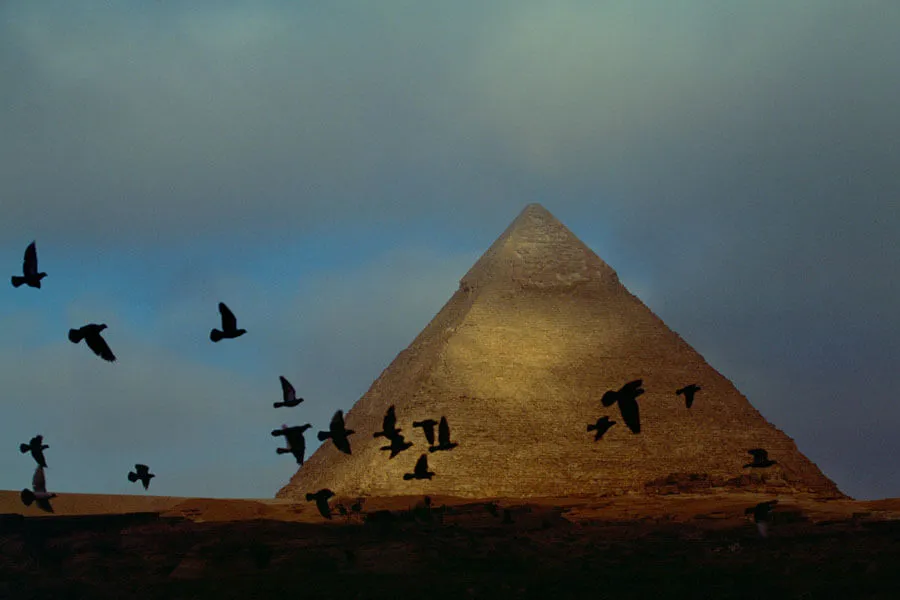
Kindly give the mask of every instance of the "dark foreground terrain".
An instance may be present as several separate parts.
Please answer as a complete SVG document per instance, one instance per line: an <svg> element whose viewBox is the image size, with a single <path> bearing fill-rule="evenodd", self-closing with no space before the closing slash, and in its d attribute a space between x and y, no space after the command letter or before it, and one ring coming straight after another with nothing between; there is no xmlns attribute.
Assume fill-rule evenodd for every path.
<svg viewBox="0 0 900 600"><path fill-rule="evenodd" d="M614 503L588 506L509 505L505 523L502 503L495 515L484 503L459 504L437 509L369 510L324 522L294 522L265 519L197 522L186 517L144 513L48 517L0 515L0 598L219 598L492 598L896 598L900 597L900 523L894 512L876 510L817 512L782 501L766 539L742 513L748 500L721 502L710 500L651 516L629 515L627 498Z"/></svg>

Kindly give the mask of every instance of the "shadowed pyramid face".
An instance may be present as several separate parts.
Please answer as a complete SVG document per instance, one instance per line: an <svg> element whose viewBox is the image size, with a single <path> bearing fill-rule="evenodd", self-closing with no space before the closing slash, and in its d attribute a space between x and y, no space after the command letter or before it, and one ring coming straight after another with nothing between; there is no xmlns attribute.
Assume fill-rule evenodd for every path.
<svg viewBox="0 0 900 600"><path fill-rule="evenodd" d="M730 383L621 284L615 272L542 207L530 204L461 279L459 289L345 416L347 427L363 434L354 440L353 455L344 455L330 443L322 445L278 496L297 499L310 490L328 487L341 496L435 494L470 497L509 497L586 495L645 489L645 485L673 473L705 474L718 481L742 477L747 448L766 447L780 462L765 474L783 480L785 488L837 494L836 486L799 452L791 439L770 425ZM621 423L620 406L599 402L604 393L640 379L640 435L621 424L608 430L599 444L584 429L605 415ZM427 447L422 430L412 424L443 416L452 424L452 440L460 444L450 452L429 453L429 469L438 474L430 481L404 481L403 474L412 473L419 451ZM397 426L407 430L416 447L391 459L380 449L385 439L373 437L390 405L396 405ZM703 399L688 410L682 402L672 402L672 391L692 381L703 388Z"/></svg>

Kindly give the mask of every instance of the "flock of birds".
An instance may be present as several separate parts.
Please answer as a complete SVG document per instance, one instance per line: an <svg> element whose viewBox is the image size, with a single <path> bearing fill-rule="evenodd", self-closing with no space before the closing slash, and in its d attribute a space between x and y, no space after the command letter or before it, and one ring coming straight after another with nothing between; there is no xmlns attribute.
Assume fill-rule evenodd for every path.
<svg viewBox="0 0 900 600"><path fill-rule="evenodd" d="M37 463L32 482L32 489L22 489L21 498L26 507L34 503L44 511L54 512L49 500L57 496L47 491L44 470L48 466L43 451L50 447L43 443L43 436L37 435L27 444L20 444L20 452L30 453ZM604 392L600 402L605 408L616 404L627 427L636 435L641 431L639 410L637 398L645 392L642 379L627 382L621 389ZM91 323L76 329L70 329L67 338L76 345L82 341L99 357L113 363L116 357L101 334L108 325ZM421 428L429 445L428 452L449 451L459 445L451 440L449 423L443 415L439 421L428 419L411 423L413 428ZM382 430L374 433L373 438L384 437L388 443L379 449L389 452L389 460L411 447L413 443L406 440L397 424L395 405L387 409L382 422ZM276 448L277 454L292 454L300 466L304 463L306 444L304 434L312 425L308 423L298 426L288 426L272 431L270 435L285 437L287 448ZM27 286L41 289L41 280L48 275L38 270L36 243L32 242L25 250L22 275L11 277L13 287ZM338 410L331 419L328 430L317 432L318 440L323 442L330 439L338 450L349 455L351 451L349 436L356 432L346 428L343 411ZM246 334L246 329L238 328L235 314L221 301L218 305L221 318L221 329L212 328L209 339L215 343L225 339L234 339ZM304 401L285 377L280 376L283 400L274 404L274 408L295 407ZM403 480L429 480L436 474L428 467L428 454L422 453L411 473L404 473ZM336 494L326 488L306 495L307 500L315 503L323 517L330 519L332 513L327 501ZM766 449L755 448L747 451L754 458L744 468L766 468L778 462L769 458ZM145 491L154 475L145 464L135 464L135 471L128 473L127 478L132 483L141 481ZM599 441L616 422L603 415L595 423L587 425L587 432L595 431L594 440ZM753 514L757 523L764 523L776 500L747 509L747 514ZM690 384L675 391L676 395L684 397L686 408L690 409L701 386ZM435 425L439 429L435 445ZM766 534L760 525L760 534Z"/></svg>

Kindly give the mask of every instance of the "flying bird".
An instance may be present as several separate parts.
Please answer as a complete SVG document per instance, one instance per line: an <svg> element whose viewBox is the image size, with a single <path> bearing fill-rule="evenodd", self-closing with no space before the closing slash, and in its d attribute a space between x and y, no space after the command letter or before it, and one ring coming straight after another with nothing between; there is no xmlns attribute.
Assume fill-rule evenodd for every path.
<svg viewBox="0 0 900 600"><path fill-rule="evenodd" d="M68 335L69 340L73 343L78 343L83 339L91 350L98 356L109 362L114 362L116 358L105 340L101 335L102 331L107 328L107 324L95 324L91 323L78 329L70 329Z"/></svg>
<svg viewBox="0 0 900 600"><path fill-rule="evenodd" d="M312 426L308 423L301 426L297 426L289 427L284 423L281 429L272 431L271 436L284 436L287 444L287 448L280 448L276 449L277 455L289 453L293 454L298 464L303 465L305 452L305 441L304 432Z"/></svg>
<svg viewBox="0 0 900 600"><path fill-rule="evenodd" d="M302 398L297 398L295 389L285 377L279 376L282 388L283 396L283 402L276 402L272 405L276 408L281 407L295 407L305 400Z"/></svg>
<svg viewBox="0 0 900 600"><path fill-rule="evenodd" d="M426 479L430 480L434 475L434 472L428 471L427 454L422 454L415 465L413 473L406 473L402 476L404 480L421 479Z"/></svg>
<svg viewBox="0 0 900 600"><path fill-rule="evenodd" d="M220 302L218 306L221 316L222 330L212 329L210 334L210 338L213 342L217 342L223 339L231 339L236 338L246 333L246 329L237 329L236 318L228 307L224 303Z"/></svg>
<svg viewBox="0 0 900 600"><path fill-rule="evenodd" d="M392 404L387 410L383 418L382 426L382 430L373 434L373 437L385 437L389 439L398 434L402 430L396 427L396 423L397 421L395 413L395 408Z"/></svg>
<svg viewBox="0 0 900 600"><path fill-rule="evenodd" d="M41 280L48 275L43 272L38 273L38 263L36 251L36 244L34 241L25 249L23 264L23 276L11 276L12 285L17 288L24 284L36 288L41 288Z"/></svg>
<svg viewBox="0 0 900 600"><path fill-rule="evenodd" d="M429 451L432 452L444 450L451 450L459 444L455 442L451 442L449 425L446 417L442 416L440 421L438 433L438 445L429 447Z"/></svg>
<svg viewBox="0 0 900 600"><path fill-rule="evenodd" d="M149 472L149 466L142 464L135 464L136 472L129 472L127 477L129 481L133 483L140 480L145 490L149 488L150 480L156 475Z"/></svg>
<svg viewBox="0 0 900 600"><path fill-rule="evenodd" d="M640 424L639 409L636 398L644 393L642 386L642 380L638 379L625 384L618 391L609 391L605 392L601 399L602 406L610 406L615 403L618 403L622 417L626 424L633 433L640 433Z"/></svg>
<svg viewBox="0 0 900 600"><path fill-rule="evenodd" d="M32 484L33 490L23 489L20 495L22 501L26 507L35 502L40 509L50 513L54 512L49 500L58 496L54 493L48 493L46 490L46 485L43 467L38 466L34 472Z"/></svg>
<svg viewBox="0 0 900 600"><path fill-rule="evenodd" d="M603 436L611 427L617 423L616 421L611 421L607 415L598 419L595 424L587 424L587 432L596 431L594 439L595 441L600 440Z"/></svg>
<svg viewBox="0 0 900 600"><path fill-rule="evenodd" d="M405 440L404 436L400 433L395 433L395 435L389 437L390 445L381 447L380 449L386 451L390 451L389 459L391 459L401 452L411 447L414 444Z"/></svg>
<svg viewBox="0 0 900 600"><path fill-rule="evenodd" d="M331 511L327 501L335 495L330 489L325 488L313 493L307 493L306 496L307 501L315 501L317 509L325 519L331 519Z"/></svg>
<svg viewBox="0 0 900 600"><path fill-rule="evenodd" d="M47 445L43 444L43 435L38 435L30 439L29 444L20 443L20 451L24 454L30 452L40 467L44 468L48 468L44 455L42 451L50 447Z"/></svg>
<svg viewBox="0 0 900 600"><path fill-rule="evenodd" d="M773 465L778 462L768 458L768 453L765 449L759 448L748 450L748 454L753 455L753 462L744 465L744 468L765 468Z"/></svg>
<svg viewBox="0 0 900 600"><path fill-rule="evenodd" d="M701 387L696 384L690 384L675 391L676 395L683 395L685 398L686 408L690 409L694 401L694 397L696 393L702 389Z"/></svg>
<svg viewBox="0 0 900 600"><path fill-rule="evenodd" d="M423 429L426 439L428 442L429 446L433 446L435 439L434 432L434 428L438 423L432 419L427 419L422 421L414 421L412 425L414 428L419 427Z"/></svg>
<svg viewBox="0 0 900 600"><path fill-rule="evenodd" d="M351 454L351 449L348 437L356 431L346 429L344 421L343 412L339 409L334 415L330 423L329 431L320 431L317 435L319 441L324 441L330 438L338 450L347 454Z"/></svg>
<svg viewBox="0 0 900 600"><path fill-rule="evenodd" d="M759 532L762 537L767 537L768 525L771 520L771 514L775 505L778 504L778 500L769 500L771 501L762 502L753 507L745 508L745 514L748 515L752 514Z"/></svg>

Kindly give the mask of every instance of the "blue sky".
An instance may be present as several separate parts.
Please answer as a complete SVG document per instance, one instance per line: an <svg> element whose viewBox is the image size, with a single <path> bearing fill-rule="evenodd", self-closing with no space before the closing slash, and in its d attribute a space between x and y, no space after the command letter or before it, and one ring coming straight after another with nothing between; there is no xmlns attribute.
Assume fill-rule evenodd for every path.
<svg viewBox="0 0 900 600"><path fill-rule="evenodd" d="M42 267L49 275L42 290L0 288L1 437L11 449L39 431L48 438L49 486L61 492L133 493L125 475L134 462L146 462L159 474L151 489L155 494L269 497L295 472L292 460L275 455L269 430L298 419L323 427L335 409L348 409L453 293L461 276L528 202L540 202L614 268L626 286L721 371L845 491L857 497L900 496L895 458L900 452L898 389L900 232L900 115L897 111L900 7L894 2L762 1L743 6L693 2L460 2L441 6L410 2L63 2L0 4L0 261L10 276L20 268L24 247L35 238ZM120 362L109 366L64 338L68 327L101 321ZM235 343L209 343L218 301L228 302L249 334ZM31 462L12 450L0 455L0 489L18 489L30 482ZM306 399L301 413L270 409L279 394L278 375L287 376Z"/></svg>

